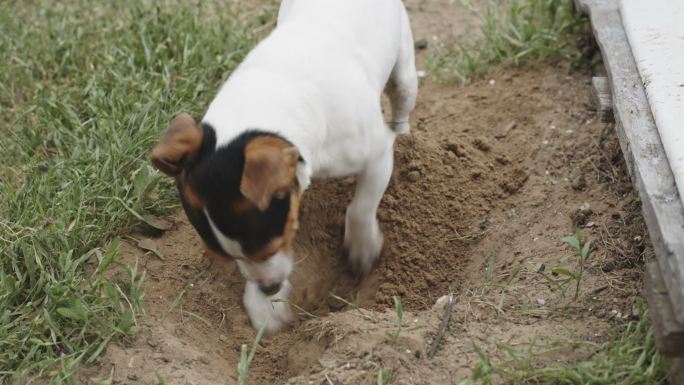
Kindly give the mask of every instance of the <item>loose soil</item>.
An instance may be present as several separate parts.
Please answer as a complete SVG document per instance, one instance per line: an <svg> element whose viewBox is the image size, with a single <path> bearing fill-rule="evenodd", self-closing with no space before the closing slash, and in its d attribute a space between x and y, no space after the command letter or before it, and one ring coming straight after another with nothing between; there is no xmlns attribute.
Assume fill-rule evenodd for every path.
<svg viewBox="0 0 684 385"><path fill-rule="evenodd" d="M548 352L537 359L539 365L588 359L607 337L611 324L634 316L634 306L639 294L642 261L651 254L636 195L632 191L612 125L597 121L590 103L590 74L569 71L564 65L550 64L504 69L464 86L440 85L426 79L421 86L418 105L412 117L412 135L397 139L394 174L378 214L386 240L379 266L359 283L347 274L341 251L345 207L353 193L354 179L316 181L303 199L300 229L296 240L297 262L293 280L295 290L293 302L302 310L290 329L261 341L250 374L250 384L376 384L379 370L387 370L391 384L459 384L480 360L472 348L475 343L496 362L506 359L496 342L518 349ZM173 229L156 238L134 233L134 238L150 240L164 260L127 242L121 247L123 261L136 261L148 273L145 285L145 317L138 319L139 335L110 345L100 365L80 372L79 384L98 384L113 371L113 384L237 384L236 368L242 344L252 345L255 337L241 303L244 281L232 262L214 262L202 254L198 238L181 211L170 217ZM571 235L577 226L596 244L582 280L580 301L573 301L574 283L564 297L539 271L556 281L551 268L578 269L571 249L560 242L561 237ZM450 27L453 36L463 32L444 20L453 9L442 15L435 12L448 1L409 2L417 40ZM425 356L442 318L444 301L436 301L452 289L456 297L448 330L434 359ZM397 329L392 296L400 296L404 307L404 327L396 339L386 336Z"/></svg>

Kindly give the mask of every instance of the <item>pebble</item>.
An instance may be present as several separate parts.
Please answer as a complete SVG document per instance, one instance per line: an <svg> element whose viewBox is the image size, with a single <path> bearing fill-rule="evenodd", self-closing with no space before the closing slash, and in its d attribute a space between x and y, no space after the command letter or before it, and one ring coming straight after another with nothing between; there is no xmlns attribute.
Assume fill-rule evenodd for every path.
<svg viewBox="0 0 684 385"><path fill-rule="evenodd" d="M162 362L167 363L171 362L171 359L167 357L160 353L155 353L153 356L154 359Z"/></svg>
<svg viewBox="0 0 684 385"><path fill-rule="evenodd" d="M158 346L158 342L156 338L152 337L148 337L146 342L149 346L154 348Z"/></svg>
<svg viewBox="0 0 684 385"><path fill-rule="evenodd" d="M420 173L417 171L413 171L409 172L407 177L410 182L417 182L420 178Z"/></svg>
<svg viewBox="0 0 684 385"><path fill-rule="evenodd" d="M541 307L545 306L546 302L544 299L540 298L539 298L536 300L538 305Z"/></svg>

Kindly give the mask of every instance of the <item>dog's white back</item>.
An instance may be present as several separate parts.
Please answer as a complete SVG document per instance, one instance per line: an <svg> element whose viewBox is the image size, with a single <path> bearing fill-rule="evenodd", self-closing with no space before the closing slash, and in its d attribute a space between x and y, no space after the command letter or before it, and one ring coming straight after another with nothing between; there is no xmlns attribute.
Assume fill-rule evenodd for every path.
<svg viewBox="0 0 684 385"><path fill-rule="evenodd" d="M278 133L298 147L308 166L301 177L329 177L357 174L374 155L383 150L394 133L385 128L380 108L380 97L399 57L401 44L412 37L407 17L401 0L283 0L276 29L251 52L222 88L203 118L217 130L217 146L227 142L246 130L255 128ZM406 59L413 65L412 50L411 57Z"/></svg>

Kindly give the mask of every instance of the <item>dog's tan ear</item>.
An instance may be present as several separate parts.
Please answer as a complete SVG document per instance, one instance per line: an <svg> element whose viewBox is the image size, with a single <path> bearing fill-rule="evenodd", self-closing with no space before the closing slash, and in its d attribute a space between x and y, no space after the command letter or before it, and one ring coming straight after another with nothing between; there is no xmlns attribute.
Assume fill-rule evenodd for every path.
<svg viewBox="0 0 684 385"><path fill-rule="evenodd" d="M240 188L242 194L262 211L266 210L274 196L285 196L295 178L299 152L293 147L282 140L274 137L264 136L253 140L245 146L245 163Z"/></svg>
<svg viewBox="0 0 684 385"><path fill-rule="evenodd" d="M156 168L170 176L174 177L180 174L183 168L188 165L194 160L195 156L201 145L203 137L202 131L193 118L187 113L181 113L173 119L159 143L153 150L150 157L150 161Z"/></svg>

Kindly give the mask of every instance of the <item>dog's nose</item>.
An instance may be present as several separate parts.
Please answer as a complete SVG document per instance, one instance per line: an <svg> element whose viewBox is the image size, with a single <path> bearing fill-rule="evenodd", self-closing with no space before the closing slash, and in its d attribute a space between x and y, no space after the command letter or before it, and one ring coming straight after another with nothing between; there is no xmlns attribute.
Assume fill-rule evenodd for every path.
<svg viewBox="0 0 684 385"><path fill-rule="evenodd" d="M275 283L277 284L263 285L259 284L259 288L265 295L270 296L277 294L280 290L282 286L282 283Z"/></svg>

